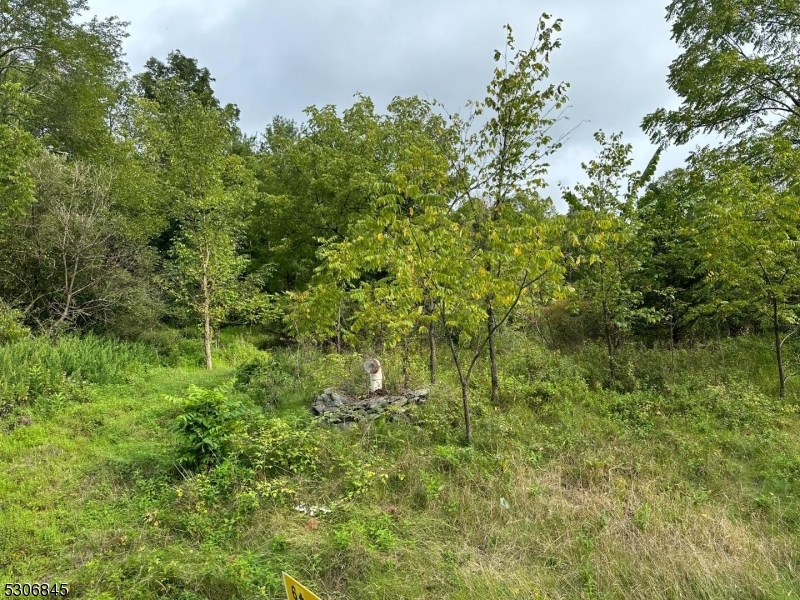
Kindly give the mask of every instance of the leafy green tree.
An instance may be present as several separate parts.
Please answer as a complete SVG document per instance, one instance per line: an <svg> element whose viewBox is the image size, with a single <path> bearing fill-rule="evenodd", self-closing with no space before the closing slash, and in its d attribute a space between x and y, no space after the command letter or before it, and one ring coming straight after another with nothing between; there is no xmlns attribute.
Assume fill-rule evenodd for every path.
<svg viewBox="0 0 800 600"><path fill-rule="evenodd" d="M413 183L377 198L376 204L379 210L356 223L347 239L323 251L325 261L320 268L321 282L300 298L298 310L305 314L308 324L319 326L318 315L328 312L322 320L323 325L333 320L332 307L344 297L356 299L359 308L352 326L354 331L363 331L380 323L389 331L390 343L397 343L415 327L430 328L435 320L450 349L461 385L466 441L471 444L472 430L469 406L469 387L474 369L486 349L490 336L506 323L524 294L534 286L559 275L560 249L545 242L553 237L547 230L550 224L522 211L514 211L513 228L508 233L518 244L509 250L501 236L491 236L483 248L476 245L471 220L461 223L449 206L449 197L441 194L425 194ZM498 314L493 330L487 330L484 297L493 294ZM486 269L489 260L503 260L505 279L499 280ZM365 273L383 274L374 280L364 277Z"/></svg>
<svg viewBox="0 0 800 600"><path fill-rule="evenodd" d="M796 244L791 192L796 186L796 172L789 168L794 160L790 144L800 144L800 96L797 91L800 18L800 3L796 0L675 0L668 6L668 17L673 23L673 38L684 51L670 66L669 85L683 100L679 109L672 111L660 109L645 118L642 125L653 138L684 143L697 131L720 132L740 142L732 149L700 152L693 163L697 178L713 183L702 187L705 216L727 233L715 234L708 225L704 239L715 241L709 252L710 265L716 257L714 282L717 302L729 314L743 310L759 298L766 300L766 307L756 303L769 318L774 335L780 395L784 394L786 377L782 359L780 331L795 322L791 311L794 270L790 249ZM724 289L737 301L729 304Z"/></svg>
<svg viewBox="0 0 800 600"><path fill-rule="evenodd" d="M496 279L495 286L489 286L484 300L491 375L492 402L499 402L499 385L495 342L497 302L493 287L501 288L527 271L518 269L512 255L523 247L523 240L511 234L530 235L529 225L520 225L520 220L535 214L544 215L547 206L535 191L545 185L544 179L548 166L547 159L561 147L562 138L553 138L553 127L561 118L567 102L567 83L548 83L550 55L562 44L556 35L561 29L561 20L550 21L549 15L543 14L539 21L536 39L529 49L516 49L511 26L506 26L506 46L503 52L495 51L494 59L497 64L484 101L469 104L472 113L466 121L456 120L464 129L465 153L461 162L468 175L461 180L466 186L461 213L470 220L475 231L474 242L488 262L483 266L486 276ZM469 134L468 127L475 117L485 116L485 122L477 133Z"/></svg>
<svg viewBox="0 0 800 600"><path fill-rule="evenodd" d="M42 139L43 144L71 154L101 158L112 150L111 118L120 100L120 86L125 73L121 44L125 36L124 24L114 17L80 23L79 17L88 7L86 0L4 0L0 5L0 84L17 83L34 101L25 115L22 127Z"/></svg>
<svg viewBox="0 0 800 600"><path fill-rule="evenodd" d="M5 83L0 84L0 242L2 242L6 227L10 224L12 217L22 214L33 201L35 182L28 169L28 164L40 150L32 135L20 127L20 122L28 108L29 96L23 93L20 84Z"/></svg>
<svg viewBox="0 0 800 600"><path fill-rule="evenodd" d="M622 342L622 337L636 320L652 318L651 312L642 307L642 290L635 288L633 275L640 270L643 251L636 242L641 239L636 234L638 226L635 203L638 192L654 172L660 153L656 153L644 173L630 171L632 146L622 142L622 134L612 134L609 138L601 130L594 135L601 148L598 157L582 164L589 183L576 185L572 190L565 190L564 196L569 206L569 225L571 246L568 252L571 265L570 282L576 286L580 300L598 309L602 333L607 349L611 381L615 376L615 354Z"/></svg>
<svg viewBox="0 0 800 600"><path fill-rule="evenodd" d="M428 334L430 380L436 382L436 358L433 334L436 324L433 274L439 250L433 228L443 227L442 215L446 213L446 197L432 193L424 194L414 183L404 187L387 187L389 192L375 200L377 212L362 219L353 225L350 236L346 240L323 248L320 253L324 261L318 270L318 278L307 294L298 296L306 301L299 306L308 319L323 314L315 311L313 306L337 307L348 301L352 308L352 317L348 320L346 332L348 336L380 337L380 341L390 348L403 342L404 354L404 379L407 379L408 339L415 331ZM328 307L327 323L336 322L338 316ZM324 335L336 332L329 327L318 332Z"/></svg>
<svg viewBox="0 0 800 600"><path fill-rule="evenodd" d="M89 8L86 0L3 0L0 4L0 81L25 81L27 91L45 84L46 76L54 73L93 48L106 45L102 35L104 28L114 30L119 24L115 17L101 22L94 20L87 23L79 23L78 17Z"/></svg>
<svg viewBox="0 0 800 600"><path fill-rule="evenodd" d="M796 0L673 0L667 8L667 17L672 23L672 37L682 49L681 55L671 64L668 80L670 86L682 99L682 105L676 110L659 109L644 119L643 128L655 139L685 143L696 132L720 132L730 135L741 133L748 127L769 128L781 121L793 139L800 139L794 131L800 119L800 93L797 88L800 70L796 57L800 51L800 2Z"/></svg>
<svg viewBox="0 0 800 600"><path fill-rule="evenodd" d="M454 132L447 129L444 119L431 116L432 105L417 98L396 98L390 106L390 115L382 123L388 145L385 151L390 156L391 172L384 175L385 182L373 186L373 194L380 194L351 226L344 241L332 236L320 250L321 263L307 293L295 295L303 309L290 318L297 325L303 321L302 314L313 315L312 322L305 322L301 328L318 339L335 335L339 347L341 335L350 336L356 333L371 335L392 346L402 341L405 351L411 330L418 326L428 335L430 375L435 380L436 364L433 307L425 268L420 271L414 259L421 260L420 248L414 241L412 230L420 219L424 219L427 204L433 202L447 208L441 199L451 183L449 169L451 158L446 152L453 144L445 142ZM342 321L342 308L348 303L352 313ZM397 293L398 286L402 286L405 292Z"/></svg>
<svg viewBox="0 0 800 600"><path fill-rule="evenodd" d="M800 155L789 140L779 137L763 136L751 140L743 141L732 147L700 152L694 157L692 165L702 178L697 186L704 213L698 225L703 251L703 261L709 274L707 284L718 310L724 314L747 313L755 309L759 319L768 324L773 336L779 396L783 398L788 377L783 350L786 339L795 333L800 322L797 303L800 299L800 230L797 217L800 212L800 198L796 176L800 163Z"/></svg>
<svg viewBox="0 0 800 600"><path fill-rule="evenodd" d="M284 119L277 119L267 130L258 161L261 192L250 228L249 236L254 255L253 270L270 268L268 291L275 292L303 288L308 285L319 262L317 253L323 242L344 240L352 223L374 210L374 185L378 182L386 182L406 154L414 151L413 143L426 148L436 147L444 153L453 142L441 116L435 113L432 104L416 98L396 98L388 105L386 114L378 114L370 98L359 95L353 106L338 114L334 106L307 108L308 121L300 127Z"/></svg>
<svg viewBox="0 0 800 600"><path fill-rule="evenodd" d="M185 97L191 95L206 108L220 108L220 104L214 93L211 82L215 81L208 69L199 67L197 59L183 55L179 50L169 53L165 63L152 56L145 64L145 71L138 75L137 82L143 97L147 99L168 105L174 101L176 94ZM173 85L164 85L168 82Z"/></svg>
<svg viewBox="0 0 800 600"><path fill-rule="evenodd" d="M472 433L469 410L469 386L476 363L524 296L537 283L558 275L559 248L544 243L551 238L542 202L535 192L547 167L543 160L559 146L547 133L556 120L542 113L562 108L565 85L550 85L539 91L538 86L548 75L547 64L551 51L561 43L551 37L560 27L559 21L548 26L546 14L541 21L537 42L529 51L515 51L509 28L505 67L497 69L485 102L471 104L472 114L466 121L454 115L450 129L434 139L453 140L447 135L457 134L463 145L460 152L452 152L452 141L441 146L450 166L444 170L418 170L415 176L399 182L392 179L392 191L377 200L377 213L368 214L322 257L329 263L320 270L336 283L309 295L307 302L321 301L324 307L346 296L357 298L361 307L380 307L380 313L362 309L372 323L383 315L398 341L426 315L426 325L435 319L448 343L460 379L467 441L471 443ZM472 135L468 127L486 108L491 113L484 127ZM497 391L496 356L491 346L494 395ZM324 314L307 303L304 308L309 315ZM364 277L365 272L377 275L374 282ZM330 328L332 313L324 320Z"/></svg>
<svg viewBox="0 0 800 600"><path fill-rule="evenodd" d="M230 106L223 109L206 106L192 94L174 93L175 82L164 82L165 92L172 99L167 105L142 99L138 130L147 155L165 183L173 207L172 214L176 230L167 255L170 261L166 269L165 287L181 306L200 319L203 329L205 365L209 370L213 367L212 354L213 328L232 311L244 292L238 282L247 262L240 253L245 221L252 207L255 191L255 180L241 157L230 154L230 133L236 117Z"/></svg>
<svg viewBox="0 0 800 600"><path fill-rule="evenodd" d="M475 366L499 329L505 325L525 295L540 299L561 277L560 261L562 254L560 247L550 244L554 237L552 229L560 224L555 220L542 220L528 212L506 207L498 222L505 225L503 232L493 231L476 246L471 221L464 224L453 222L444 229L448 236L439 243L440 251L433 278L435 283L435 304L443 333L451 351L461 385L467 443L471 443L472 435L469 414L469 385ZM487 322L486 298L492 299L493 318ZM462 358L462 349L466 351L466 356Z"/></svg>
<svg viewBox="0 0 800 600"><path fill-rule="evenodd" d="M641 267L634 287L643 292L643 305L663 316L662 326L666 326L669 332L670 344L674 347L686 336L703 312L702 307L707 305L703 292L703 284L707 275L702 266L702 255L697 227L703 209L696 193L695 178L689 169L680 168L668 172L648 186L646 193L638 200L636 209L639 225L637 233L641 247L650 249L641 256Z"/></svg>
<svg viewBox="0 0 800 600"><path fill-rule="evenodd" d="M288 129L268 129L266 136L267 149L260 157L259 177L262 191L251 227L251 234L256 268L271 267L271 283L269 291L300 289L308 283L317 264L316 254L322 240L333 239L340 241L345 237L349 224L369 206L374 175L386 171L380 165L384 140L372 100L362 97L340 116L333 106L306 108L308 120L299 133Z"/></svg>

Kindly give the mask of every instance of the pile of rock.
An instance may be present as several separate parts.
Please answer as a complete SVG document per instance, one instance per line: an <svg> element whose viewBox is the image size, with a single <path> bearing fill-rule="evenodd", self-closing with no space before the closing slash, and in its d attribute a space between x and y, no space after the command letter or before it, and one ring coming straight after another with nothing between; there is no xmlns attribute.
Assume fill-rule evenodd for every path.
<svg viewBox="0 0 800 600"><path fill-rule="evenodd" d="M325 421L334 424L342 424L356 422L362 420L375 420L386 413L388 421L399 417L405 416L411 406L417 405L427 400L428 389L407 390L397 395L390 394L383 389L377 390L362 398L353 397L342 391L334 388L329 388L316 397L312 406L312 412L323 417Z"/></svg>

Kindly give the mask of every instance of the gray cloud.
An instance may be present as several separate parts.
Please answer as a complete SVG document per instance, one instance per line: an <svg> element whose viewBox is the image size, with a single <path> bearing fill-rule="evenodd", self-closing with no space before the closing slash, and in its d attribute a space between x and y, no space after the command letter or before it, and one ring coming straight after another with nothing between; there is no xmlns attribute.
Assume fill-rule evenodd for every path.
<svg viewBox="0 0 800 600"><path fill-rule="evenodd" d="M375 0L228 0L225 4L208 0L145 0L121 5L113 0L94 1L91 11L103 16L113 14L132 22L126 48L133 72L139 71L149 56L165 57L170 50L179 49L211 70L221 101L237 103L242 111L242 126L249 132L260 132L276 113L300 120L307 105L335 104L343 108L352 104L354 92L369 94L381 108L397 95L419 95L440 100L452 111L461 108L467 100L482 98L493 69L492 51L504 45L503 23L511 23L519 47L532 41L539 14L544 11L564 20L563 47L553 56L552 77L571 82L569 126L588 120L573 133L564 149L551 162L549 192L558 196L557 182L570 186L581 179L580 163L596 154L592 134L595 130L624 131L627 140L633 143L637 167L643 168L654 150L638 127L644 115L661 106L674 107L678 101L665 84L669 64L677 55L660 3L620 0L611 3L588 0L569 0L548 4L517 0L408 0L392 3ZM680 147L665 154L660 171L680 165L688 150Z"/></svg>

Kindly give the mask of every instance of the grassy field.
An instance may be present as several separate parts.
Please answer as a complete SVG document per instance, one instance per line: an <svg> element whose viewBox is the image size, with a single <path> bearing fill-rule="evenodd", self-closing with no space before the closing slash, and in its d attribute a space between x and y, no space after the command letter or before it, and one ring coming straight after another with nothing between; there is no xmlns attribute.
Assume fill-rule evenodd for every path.
<svg viewBox="0 0 800 600"><path fill-rule="evenodd" d="M215 371L205 372L195 363L193 342L184 342L184 355L165 356L143 346L116 345L94 338L48 343L23 342L0 349L0 389L4 395L0 420L0 582L66 582L75 598L113 599L283 598L280 571L288 571L326 599L498 598L777 599L800 597L800 422L796 392L780 402L774 397L772 365L767 342L745 338L678 352L639 349L622 356L617 390L603 388L603 355L593 347L568 357L542 348L516 333L501 340L503 404L488 404L488 374L478 373L473 392L475 445L463 446L458 387L443 354L440 381L409 423L377 421L341 431L312 420L307 408L313 393L331 384L356 389L363 385L359 354L331 355L311 349L260 352L246 340L227 335ZM189 442L173 425L198 399L211 402L213 388L226 441L209 460L192 463ZM390 387L398 384L401 357L389 353L383 359ZM414 383L425 384L425 358L422 353L411 362ZM250 385L242 385L243 366L256 359L260 369ZM295 506L324 506L331 512L310 516Z"/></svg>

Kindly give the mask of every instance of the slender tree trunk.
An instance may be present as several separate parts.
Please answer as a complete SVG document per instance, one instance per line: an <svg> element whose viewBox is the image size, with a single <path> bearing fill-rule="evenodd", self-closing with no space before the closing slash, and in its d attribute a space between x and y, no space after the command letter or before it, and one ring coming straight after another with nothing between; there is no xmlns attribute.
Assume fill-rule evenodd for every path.
<svg viewBox="0 0 800 600"><path fill-rule="evenodd" d="M472 432L469 405L469 393L468 386L472 368L475 363L474 359L471 366L465 373L458 355L458 352L452 337L452 333L446 328L444 314L442 320L445 331L445 334L457 372L461 386L462 403L465 426L466 441L467 445L472 445Z"/></svg>
<svg viewBox="0 0 800 600"><path fill-rule="evenodd" d="M603 298L601 303L604 332L607 348L609 362L610 382L613 383L615 376L615 364L614 359L612 334L609 319L606 297L605 277L603 260L599 260L600 282L602 297Z"/></svg>
<svg viewBox="0 0 800 600"><path fill-rule="evenodd" d="M437 362L435 336L435 322L432 318L427 329L429 356L429 377L431 385L436 383ZM435 311L435 302L431 299L429 299L425 302L427 314L432 317Z"/></svg>
<svg viewBox="0 0 800 600"><path fill-rule="evenodd" d="M341 354L342 350L342 337L341 333L342 329L342 314L341 303L339 303L338 308L337 316L336 337L336 349L338 354Z"/></svg>
<svg viewBox="0 0 800 600"><path fill-rule="evenodd" d="M61 324L65 322L69 314L69 311L71 307L71 294L68 294L66 297L65 305L63 310L57 321L54 323L53 328L54 330L60 328Z"/></svg>
<svg viewBox="0 0 800 600"><path fill-rule="evenodd" d="M773 312L772 316L775 347L779 381L779 397L784 399L785 393L785 383L786 379L782 357L782 344L780 338L779 331L778 302L776 297L773 295L771 299Z"/></svg>
<svg viewBox="0 0 800 600"><path fill-rule="evenodd" d="M490 305L487 311L487 330L490 362L491 380L491 401L495 406L500 402L499 388L499 384L496 353L495 342L495 319L492 307Z"/></svg>
<svg viewBox="0 0 800 600"><path fill-rule="evenodd" d="M204 271L201 282L201 286L203 295L203 309L204 331L204 346L205 366L207 370L213 369L212 356L212 338L213 334L211 324L210 301L210 290L209 288L207 275Z"/></svg>
<svg viewBox="0 0 800 600"><path fill-rule="evenodd" d="M672 384L675 384L675 366L676 359L675 355L676 343L676 323L674 315L671 315L670 320L670 342L671 364L671 374Z"/></svg>
<svg viewBox="0 0 800 600"><path fill-rule="evenodd" d="M62 256L64 268L64 288L65 304L62 313L53 326L53 329L57 329L68 319L72 303L75 278L77 273L78 265L77 258L70 277L67 261L66 251L62 251ZM64 245L66 245L66 239L67 233L65 230L64 237Z"/></svg>
<svg viewBox="0 0 800 600"><path fill-rule="evenodd" d="M437 360L436 353L436 348L434 330L434 325L432 322L428 329L429 360L429 369L430 383L435 385L436 381Z"/></svg>
<svg viewBox="0 0 800 600"><path fill-rule="evenodd" d="M403 344L402 363L402 367L403 385L404 389L408 389L409 383L409 352L408 339L404 338Z"/></svg>
<svg viewBox="0 0 800 600"><path fill-rule="evenodd" d="M606 340L609 363L610 380L613 382L615 375L615 366L613 344L611 328L609 324L606 304L604 300L602 303L602 315L604 326L604 332Z"/></svg>
<svg viewBox="0 0 800 600"><path fill-rule="evenodd" d="M461 389L462 403L464 416L466 440L467 445L472 445L472 433L471 420L469 406L469 397L468 382L462 378L461 381Z"/></svg>

